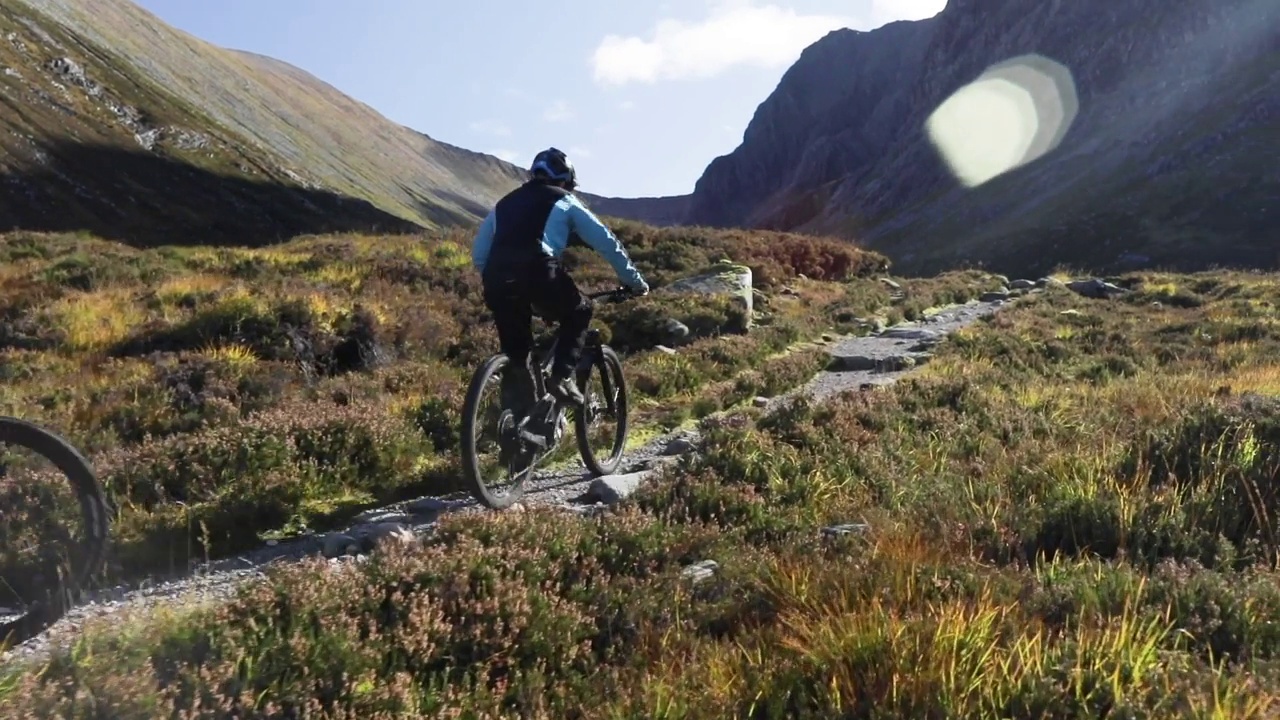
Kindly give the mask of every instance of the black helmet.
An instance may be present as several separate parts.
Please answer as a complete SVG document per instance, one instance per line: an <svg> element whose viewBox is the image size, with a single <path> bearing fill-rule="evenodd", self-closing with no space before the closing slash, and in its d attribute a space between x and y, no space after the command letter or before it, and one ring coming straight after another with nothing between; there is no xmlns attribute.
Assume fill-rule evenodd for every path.
<svg viewBox="0 0 1280 720"><path fill-rule="evenodd" d="M546 179L564 184L570 190L577 186L575 168L564 153L556 148L552 147L538 153L530 166L529 175L531 179Z"/></svg>

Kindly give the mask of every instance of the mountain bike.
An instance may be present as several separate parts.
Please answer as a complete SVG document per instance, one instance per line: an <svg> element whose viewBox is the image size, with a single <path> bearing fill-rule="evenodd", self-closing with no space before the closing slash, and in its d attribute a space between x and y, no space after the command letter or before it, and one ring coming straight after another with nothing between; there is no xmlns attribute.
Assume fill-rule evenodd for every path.
<svg viewBox="0 0 1280 720"><path fill-rule="evenodd" d="M31 638L60 618L71 604L70 600L105 563L109 517L104 492L89 463L77 449L54 432L27 421L11 417L0 417L0 570L4 571L0 584L0 651ZM46 461L52 469L40 469L16 455L14 449L30 451L29 458ZM55 494L70 489L75 501L62 502ZM24 509L26 500L34 500L31 509ZM70 530L79 520L79 534Z"/></svg>
<svg viewBox="0 0 1280 720"><path fill-rule="evenodd" d="M538 464L556 451L567 429L567 406L546 391L558 339L549 334L535 343L531 370L536 400L524 418L518 418L499 401L493 408L481 406L487 389L499 390L503 371L511 367L508 357L501 352L487 358L474 373L464 402L461 435L462 465L475 499L492 509L506 509L524 496L526 482L532 477ZM620 360L614 350L601 341L599 330L589 329L574 375L586 401L573 412L578 453L594 477L614 472L621 461L627 434L627 389ZM587 294L592 301L621 302L636 295L628 288ZM617 421L614 430L603 435L611 443L606 453L597 452L592 443L603 423ZM497 491L485 479L491 473L504 475L508 488ZM497 450L497 461L482 462L481 452ZM487 426L494 428L493 438L483 439L476 432ZM589 385L593 378L599 378L599 388Z"/></svg>

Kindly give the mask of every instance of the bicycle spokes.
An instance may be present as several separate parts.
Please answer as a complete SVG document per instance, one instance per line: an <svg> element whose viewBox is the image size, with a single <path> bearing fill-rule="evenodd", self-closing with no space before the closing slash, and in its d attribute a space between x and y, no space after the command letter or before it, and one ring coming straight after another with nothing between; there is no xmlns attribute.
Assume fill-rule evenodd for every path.
<svg viewBox="0 0 1280 720"><path fill-rule="evenodd" d="M619 395L616 384L607 376L606 372L597 368L592 368L599 371L589 373L586 378L586 384L583 390L586 401L580 412L585 412L589 431L590 446L594 450L602 446L607 453L612 447L617 427L619 404Z"/></svg>
<svg viewBox="0 0 1280 720"><path fill-rule="evenodd" d="M476 412L476 422L474 438L477 458L482 479L486 484L499 486L523 483L523 476L534 458L531 449L520 440L518 430L520 419L507 404L515 404L509 393L504 404L501 373L495 373L487 384Z"/></svg>

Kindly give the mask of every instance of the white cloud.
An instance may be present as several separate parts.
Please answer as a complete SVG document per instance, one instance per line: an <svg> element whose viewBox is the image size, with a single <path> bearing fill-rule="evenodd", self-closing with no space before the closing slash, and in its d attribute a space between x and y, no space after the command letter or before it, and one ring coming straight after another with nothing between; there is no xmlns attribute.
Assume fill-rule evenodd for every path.
<svg viewBox="0 0 1280 720"><path fill-rule="evenodd" d="M488 119L471 122L468 128L473 132L481 134L492 135L502 137L507 137L511 135L511 131L509 127L502 123L495 120Z"/></svg>
<svg viewBox="0 0 1280 720"><path fill-rule="evenodd" d="M886 23L901 20L919 20L931 18L941 12L945 7L947 0L872 0L872 26L877 27Z"/></svg>
<svg viewBox="0 0 1280 720"><path fill-rule="evenodd" d="M561 122L569 120L575 117L575 114L571 107L563 100L558 100L549 108L544 113L543 118L549 122Z"/></svg>
<svg viewBox="0 0 1280 720"><path fill-rule="evenodd" d="M713 3L709 15L698 23L669 19L660 20L648 38L608 35L597 47L591 60L594 79L601 84L621 85L631 82L653 83L659 80L709 78L736 66L745 65L766 68L784 67L794 62L804 48L834 29L853 26L858 18L833 15L803 15L775 4L757 6L752 0L719 0ZM913 4L923 0L908 0Z"/></svg>
<svg viewBox="0 0 1280 720"><path fill-rule="evenodd" d="M624 85L631 82L654 83L660 80L707 79L736 66L776 68L791 65L804 49L832 30L846 27L868 30L896 20L917 20L932 17L945 8L946 0L872 0L870 16L814 14L801 14L792 8L777 4L759 4L757 0L711 0L709 13L703 20L694 22L672 19L659 20L648 37L608 35L598 45L590 61L595 81L605 85Z"/></svg>
<svg viewBox="0 0 1280 720"><path fill-rule="evenodd" d="M635 109L635 102L628 100L626 100L619 103L618 108L624 111L629 111Z"/></svg>

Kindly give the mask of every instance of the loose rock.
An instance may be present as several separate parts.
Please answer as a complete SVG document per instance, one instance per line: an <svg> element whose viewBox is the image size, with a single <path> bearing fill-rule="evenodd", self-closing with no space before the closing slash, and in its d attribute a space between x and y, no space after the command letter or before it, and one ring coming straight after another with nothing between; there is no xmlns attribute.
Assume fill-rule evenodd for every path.
<svg viewBox="0 0 1280 720"><path fill-rule="evenodd" d="M667 340L669 345L679 345L690 336L690 329L680 321L673 318L669 318L663 322L661 329Z"/></svg>
<svg viewBox="0 0 1280 720"><path fill-rule="evenodd" d="M850 523L824 527L822 530L822 535L831 538L853 535L859 535L864 534L870 530L869 524L863 523Z"/></svg>
<svg viewBox="0 0 1280 720"><path fill-rule="evenodd" d="M436 498L424 498L408 503L405 507L405 512L415 515L436 515L445 510L449 507L447 503Z"/></svg>
<svg viewBox="0 0 1280 720"><path fill-rule="evenodd" d="M910 327L891 327L884 330L880 333L881 337L889 338L912 339L921 340L938 338L938 333L934 331L922 328Z"/></svg>
<svg viewBox="0 0 1280 720"><path fill-rule="evenodd" d="M681 573L682 577L696 584L711 579L714 575L719 566L717 562L713 560L704 560L692 564L684 568Z"/></svg>
<svg viewBox="0 0 1280 720"><path fill-rule="evenodd" d="M881 372L895 372L904 371L915 367L916 361L912 356L902 355L894 355L882 359L876 362L876 371Z"/></svg>
<svg viewBox="0 0 1280 720"><path fill-rule="evenodd" d="M668 442L663 451L663 455L670 456L687 454L696 450L696 444L691 440L684 437L677 437Z"/></svg>
<svg viewBox="0 0 1280 720"><path fill-rule="evenodd" d="M360 549L360 543L356 538L344 533L329 533L324 539L322 552L325 557L330 559L345 555L358 553Z"/></svg>
<svg viewBox="0 0 1280 720"><path fill-rule="evenodd" d="M1067 284L1067 288L1080 295L1093 299L1107 299L1114 296L1126 293L1125 289L1098 278L1092 278L1087 280L1078 280Z"/></svg>
<svg viewBox="0 0 1280 720"><path fill-rule="evenodd" d="M877 364L877 360L868 356L858 355L851 355L847 356L833 356L827 368L829 372L854 372L875 370Z"/></svg>
<svg viewBox="0 0 1280 720"><path fill-rule="evenodd" d="M626 474L601 476L593 481L584 495L583 499L590 502L599 502L610 505L620 502L635 492L639 487L644 478L648 476L648 470Z"/></svg>

